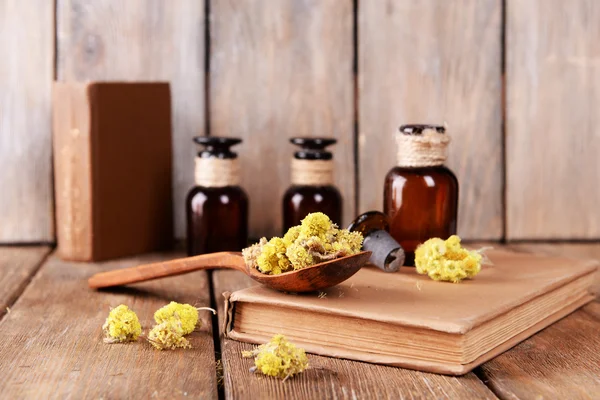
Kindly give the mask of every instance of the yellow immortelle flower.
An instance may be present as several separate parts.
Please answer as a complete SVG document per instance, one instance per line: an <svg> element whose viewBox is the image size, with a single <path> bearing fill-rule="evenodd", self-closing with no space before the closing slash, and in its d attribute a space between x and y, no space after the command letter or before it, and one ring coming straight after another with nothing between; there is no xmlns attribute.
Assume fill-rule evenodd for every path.
<svg viewBox="0 0 600 400"><path fill-rule="evenodd" d="M169 349L173 350L177 348L191 348L191 344L189 342L184 336L184 330L181 322L177 317L166 320L159 324L154 326L148 335L148 340L156 349L160 350Z"/></svg>
<svg viewBox="0 0 600 400"><path fill-rule="evenodd" d="M251 351L242 351L242 357L255 357L255 366L250 371L258 371L264 374L286 380L294 375L303 372L308 366L308 359L305 353L304 349L298 348L287 340L283 335L275 335L270 342L259 346L255 349Z"/></svg>
<svg viewBox="0 0 600 400"><path fill-rule="evenodd" d="M258 268L264 273L276 274L280 274L285 271L289 270L291 265L290 261L286 256L286 246L284 240L278 237L274 237L263 246L260 254L257 259Z"/></svg>
<svg viewBox="0 0 600 400"><path fill-rule="evenodd" d="M481 252L477 251L470 251L464 248L460 244L460 237L453 235L445 241L439 238L433 238L428 240L417 248L415 252L415 266L418 273L422 274L426 274L432 279L438 281L448 281L456 283L464 279L468 279L473 277L480 272L482 256Z"/></svg>
<svg viewBox="0 0 600 400"><path fill-rule="evenodd" d="M283 238L275 237L268 241L264 237L258 243L243 250L244 261L251 268L255 268L266 274L278 274L307 267L325 261L358 253L361 249L363 238L359 232L350 232L344 229L339 229L324 213L311 213L303 219L301 225L290 228Z"/></svg>
<svg viewBox="0 0 600 400"><path fill-rule="evenodd" d="M333 251L341 252L345 255L350 255L355 254L361 251L363 241L363 237L361 233L357 232L352 232L342 229L337 231L334 243L332 243Z"/></svg>
<svg viewBox="0 0 600 400"><path fill-rule="evenodd" d="M199 323L198 310L209 310L216 314L216 311L211 308L205 307L196 308L188 304L183 304L172 301L155 312L154 317L156 324L148 334L148 339L153 346L159 350L181 348L191 348L191 343L183 336L193 332Z"/></svg>
<svg viewBox="0 0 600 400"><path fill-rule="evenodd" d="M298 238L300 234L301 226L300 225L289 228L285 235L283 237L283 241L286 247L288 247L294 243Z"/></svg>
<svg viewBox="0 0 600 400"><path fill-rule="evenodd" d="M141 325L136 314L125 305L119 305L119 306L111 310L102 328L105 335L104 342L107 343L119 343L123 342L136 341L142 332Z"/></svg>
<svg viewBox="0 0 600 400"><path fill-rule="evenodd" d="M324 240L327 234L332 228L333 224L330 219L326 214L319 212L308 214L301 222L300 228L299 237L307 238L315 236L320 238Z"/></svg>
<svg viewBox="0 0 600 400"><path fill-rule="evenodd" d="M157 324L176 319L179 321L182 327L184 335L193 332L198 322L198 311L192 306L188 304L182 304L172 301L167 305L163 306L154 313L154 319Z"/></svg>

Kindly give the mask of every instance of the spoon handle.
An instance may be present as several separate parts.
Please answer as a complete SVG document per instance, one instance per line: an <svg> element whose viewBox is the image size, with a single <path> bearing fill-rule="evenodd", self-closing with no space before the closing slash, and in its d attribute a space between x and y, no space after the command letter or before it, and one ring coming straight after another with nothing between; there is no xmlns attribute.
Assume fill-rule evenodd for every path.
<svg viewBox="0 0 600 400"><path fill-rule="evenodd" d="M154 279L183 274L194 271L206 269L226 268L235 269L247 274L247 270L241 253L229 252L214 253L142 265L134 267L103 272L94 275L88 279L88 284L90 288L101 288L135 283Z"/></svg>

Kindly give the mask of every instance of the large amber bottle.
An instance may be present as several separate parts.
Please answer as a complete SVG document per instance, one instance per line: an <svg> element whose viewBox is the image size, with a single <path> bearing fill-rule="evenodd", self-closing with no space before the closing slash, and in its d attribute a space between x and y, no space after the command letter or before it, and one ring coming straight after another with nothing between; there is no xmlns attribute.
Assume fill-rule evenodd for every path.
<svg viewBox="0 0 600 400"><path fill-rule="evenodd" d="M321 212L329 216L331 220L341 227L342 205L342 197L339 191L333 184L333 154L324 148L334 144L338 141L332 138L304 138L298 137L291 139L291 143L300 146L300 150L295 153L291 163L291 185L285 193L283 200L283 232L287 232L290 227L300 224L301 220L310 213Z"/></svg>
<svg viewBox="0 0 600 400"><path fill-rule="evenodd" d="M384 213L388 216L390 224L390 235L402 245L406 253L405 265L414 265L414 251L419 244L434 236L445 239L456 233L459 185L456 177L451 170L443 165L446 160L446 151L449 139L443 126L427 125L402 125L397 135L398 155L397 166L391 169L385 178L384 193Z"/></svg>
<svg viewBox="0 0 600 400"><path fill-rule="evenodd" d="M244 190L239 186L240 176L240 169L237 154L231 151L231 146L241 143L242 139L221 137L195 137L193 141L206 147L196 155L195 177L196 185L189 192L186 200L187 222L187 250L188 256L221 251L239 251L247 245L248 237L248 199Z"/></svg>

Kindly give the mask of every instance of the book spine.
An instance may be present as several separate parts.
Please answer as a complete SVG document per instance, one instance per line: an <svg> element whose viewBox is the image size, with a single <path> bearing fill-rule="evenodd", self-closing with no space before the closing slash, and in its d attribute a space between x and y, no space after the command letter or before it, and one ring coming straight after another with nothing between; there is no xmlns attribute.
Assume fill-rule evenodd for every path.
<svg viewBox="0 0 600 400"><path fill-rule="evenodd" d="M54 157L54 171L56 206L56 223L59 257L70 260L89 261L92 257L91 183L90 152L90 107L87 92L87 85L55 82L53 90L53 135Z"/></svg>
<svg viewBox="0 0 600 400"><path fill-rule="evenodd" d="M231 292L228 291L223 293L225 303L224 308L224 314L222 330L226 338L228 334L233 328L233 305L230 300Z"/></svg>

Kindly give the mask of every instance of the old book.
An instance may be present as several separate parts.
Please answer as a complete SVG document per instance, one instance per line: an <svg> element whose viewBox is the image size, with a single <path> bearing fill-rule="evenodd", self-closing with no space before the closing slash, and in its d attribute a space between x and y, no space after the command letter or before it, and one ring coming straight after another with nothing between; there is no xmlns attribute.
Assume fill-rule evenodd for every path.
<svg viewBox="0 0 600 400"><path fill-rule="evenodd" d="M258 286L226 294L225 334L230 338L251 343L263 343L279 332L311 353L453 375L461 375L513 346L593 299L591 292L598 265L596 261L546 257L503 251L489 251L493 266L484 266L477 278L456 284L433 281L409 267L402 267L399 273L388 273L372 268L364 268L346 282L319 294L286 294Z"/></svg>
<svg viewBox="0 0 600 400"><path fill-rule="evenodd" d="M167 248L173 243L172 188L171 167L172 161L170 91L168 83L139 83L101 82L77 83L55 82L53 89L53 135L58 253L63 259L86 261L99 261Z"/></svg>

